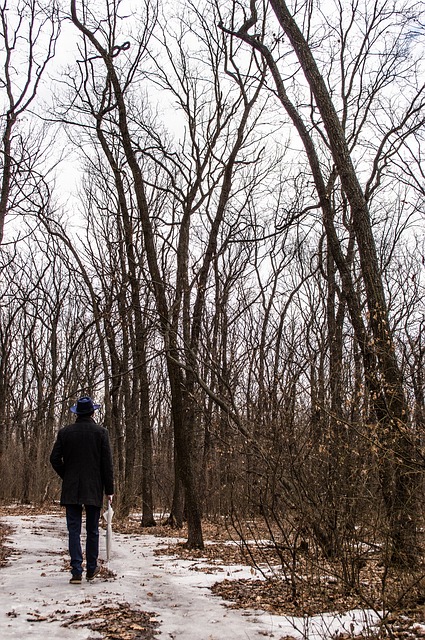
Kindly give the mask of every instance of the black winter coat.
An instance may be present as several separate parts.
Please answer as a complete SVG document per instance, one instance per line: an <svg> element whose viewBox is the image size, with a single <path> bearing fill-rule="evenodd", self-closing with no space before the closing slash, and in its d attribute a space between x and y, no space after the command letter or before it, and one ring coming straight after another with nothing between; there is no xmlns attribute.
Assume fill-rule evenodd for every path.
<svg viewBox="0 0 425 640"><path fill-rule="evenodd" d="M101 507L103 502L103 495L112 495L114 491L113 466L108 432L104 427L99 425L90 417L79 416L74 424L68 425L59 430L56 441L51 452L50 461L54 469L62 479L61 505L77 504Z"/></svg>

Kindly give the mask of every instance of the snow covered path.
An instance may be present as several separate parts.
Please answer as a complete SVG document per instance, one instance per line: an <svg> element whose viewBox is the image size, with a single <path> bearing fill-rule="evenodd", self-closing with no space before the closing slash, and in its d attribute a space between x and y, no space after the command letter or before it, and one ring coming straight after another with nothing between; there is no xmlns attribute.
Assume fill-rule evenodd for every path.
<svg viewBox="0 0 425 640"><path fill-rule="evenodd" d="M235 577L250 577L249 567L225 567L224 573L217 568L214 574L192 569L207 566L201 562L189 561L154 555L154 549L165 544L169 541L155 537L114 534L113 550L110 568L117 576L114 580L97 579L90 583L83 580L82 585L69 585L66 529L64 517L59 515L5 516L0 520L13 528L10 545L15 550L7 566L0 569L0 640L35 638L39 640L54 639L92 639L102 636L85 627L61 627L74 613L83 613L109 603L126 603L135 608L150 612L158 617L158 640L258 640L270 637L278 640L285 636L316 638L330 638L332 633L342 626L349 630L353 614L342 620L334 617L309 621L309 632L306 633L305 622L298 619L293 620L260 612L228 609L222 600L212 595L208 587L220 579ZM102 539L100 556L104 555L104 539Z"/></svg>

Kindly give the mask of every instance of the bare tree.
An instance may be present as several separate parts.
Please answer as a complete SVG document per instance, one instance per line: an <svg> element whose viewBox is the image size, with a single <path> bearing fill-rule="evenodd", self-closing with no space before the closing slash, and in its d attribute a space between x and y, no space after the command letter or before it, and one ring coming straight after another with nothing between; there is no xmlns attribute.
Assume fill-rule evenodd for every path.
<svg viewBox="0 0 425 640"><path fill-rule="evenodd" d="M12 205L10 201L13 193L19 199L26 187L26 182L36 161L42 155L43 145L35 149L32 140L34 133L30 128L26 130L19 121L34 102L47 66L55 54L55 48L59 32L58 8L55 2L46 2L35 0L20 0L12 5L8 0L3 0L0 7L2 74L0 85L1 94L2 148L0 206L0 244L3 239L4 227L6 216ZM39 146L41 140L37 137Z"/></svg>
<svg viewBox="0 0 425 640"><path fill-rule="evenodd" d="M415 462L415 451L409 432L409 410L404 391L401 369L397 360L368 202L369 192L362 189L357 172L351 158L347 134L323 75L320 71L313 47L301 30L284 0L272 0L271 4L280 28L289 41L311 90L314 100L314 107L320 115L323 126L323 138L330 149L336 172L325 179L319 157L319 147L313 140L301 112L288 97L283 76L272 50L264 42L265 17L259 18L256 1L252 0L248 14L239 29L230 29L231 33L249 44L265 58L274 80L278 97L291 118L304 145L310 164L323 214L323 219L330 249L340 274L350 316L363 357L364 366L384 451L381 462L383 473L382 489L387 510L393 544L392 555L393 561L408 564L417 556L415 509L416 479L410 468ZM370 340L361 313L361 305L354 287L348 264L341 251L341 244L335 231L330 194L337 175L350 209L350 218L357 246L368 309L368 320L372 336ZM422 119L423 105L421 88L405 116L410 125L410 131L415 131ZM375 3L371 18L370 29L378 29L387 16L385 4ZM369 185L376 179L376 169L383 159L386 136L378 149ZM250 33L254 27L260 27L261 35ZM403 126L401 122L389 135ZM310 24L307 15L306 26Z"/></svg>
<svg viewBox="0 0 425 640"><path fill-rule="evenodd" d="M239 90L232 95L221 92L217 69L211 64L213 82L210 97L204 98L202 85L196 86L189 72L183 45L177 42L178 57L167 50L168 57L176 82L173 87L165 69L157 65L156 82L176 96L188 122L190 153L184 150L177 162L177 154L167 153L159 135L151 127L146 138L146 151L143 146L144 137L139 137L134 126L138 124L136 112L128 97L132 80L140 64L146 43L140 41L134 58L125 72L117 65L124 49L113 42L105 46L90 27L90 16L85 14L84 21L79 19L74 1L71 6L73 21L102 61L107 71L103 92L103 111L97 110L101 138L106 129L101 119L107 118L114 126L114 135L118 134L124 158L131 174L138 216L143 230L144 250L149 270L150 284L154 293L157 315L164 341L166 362L171 393L176 454L178 473L185 490L185 506L189 527L188 546L202 546L197 470L195 465L197 409L194 401L198 375L198 356L209 275L218 249L219 232L224 221L240 156L246 166L254 162L255 152L242 155L257 116L255 108L261 87L253 87L251 82L241 77L232 60L228 59L228 71L235 79ZM150 191L170 200L172 209L182 211L179 222L170 226L172 233L176 229L176 263L170 268L175 275L174 299L169 302L169 284L161 267L157 244L159 235L153 222L153 210L147 197ZM205 209L206 239L200 257L194 256L196 274L192 283L189 279L190 240L195 216ZM213 61L226 59L220 32L210 30L204 17L200 13L198 17L205 30L206 51ZM159 171L166 176L165 187L159 186L151 179L148 169L149 161L154 175ZM201 108L205 116L201 126L198 120ZM163 249L168 246L161 237ZM111 15L111 21L116 20L116 13ZM147 127L142 120L141 131ZM169 199L174 192L175 202Z"/></svg>

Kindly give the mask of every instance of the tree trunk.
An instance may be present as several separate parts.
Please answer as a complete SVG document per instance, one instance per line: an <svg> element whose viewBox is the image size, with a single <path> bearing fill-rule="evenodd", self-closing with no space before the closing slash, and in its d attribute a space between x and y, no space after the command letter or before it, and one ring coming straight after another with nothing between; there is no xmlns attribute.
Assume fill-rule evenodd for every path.
<svg viewBox="0 0 425 640"><path fill-rule="evenodd" d="M152 431L150 414L149 384L146 357L145 344L143 340L140 368L140 408L142 463L142 516L141 525L144 527L151 527L156 525L153 510L153 461L152 438Z"/></svg>
<svg viewBox="0 0 425 640"><path fill-rule="evenodd" d="M402 374L397 361L373 233L367 203L356 174L342 127L326 86L309 46L283 0L271 0L272 7L299 60L316 102L325 126L334 162L350 207L353 227L359 252L363 280L365 287L370 323L374 341L373 348L380 379L379 401L374 403L381 436L381 442L385 449L382 473L382 483L390 528L390 535L393 546L393 561L407 565L418 558L416 528L416 502L417 474L412 473L412 463L415 458L415 452L408 434L408 419L409 411L404 392Z"/></svg>
<svg viewBox="0 0 425 640"><path fill-rule="evenodd" d="M417 519L416 499L417 473L412 472L416 454L408 432L408 407L404 393L402 375L396 357L382 281L367 203L359 183L350 155L342 127L327 89L308 44L283 0L271 0L272 7L299 60L314 97L324 123L336 169L349 204L354 232L358 248L373 340L369 340L362 316L360 301L354 286L349 268L335 230L328 188L324 180L319 159L310 134L299 112L287 96L282 77L271 51L263 43L261 38L248 33L258 23L255 0L250 4L251 14L238 31L224 30L248 43L264 56L275 82L278 97L291 119L304 145L317 189L329 246L338 269L351 320L362 355L367 386L369 390L379 428L381 444L386 453L382 461L382 482L392 545L392 560L397 563L408 565L417 560L418 548L416 531Z"/></svg>
<svg viewBox="0 0 425 640"><path fill-rule="evenodd" d="M71 13L73 22L95 47L104 62L116 101L118 114L118 122L123 150L133 178L135 195L144 238L147 259L160 327L164 340L166 361L170 385L175 441L177 451L180 476L185 489L188 526L187 548L203 548L203 541L201 520L191 455L189 448L190 441L186 429L183 401L184 388L178 352L176 345L177 336L174 335L169 321L170 313L167 300L166 287L159 268L153 230L142 172L132 142L128 126L126 105L122 88L114 64L114 57L102 47L96 37L77 17L75 0L71 0Z"/></svg>
<svg viewBox="0 0 425 640"><path fill-rule="evenodd" d="M173 528L182 528L184 515L184 493L182 484L180 479L177 461L177 453L174 446L174 487L172 504L169 516L167 519L166 523Z"/></svg>

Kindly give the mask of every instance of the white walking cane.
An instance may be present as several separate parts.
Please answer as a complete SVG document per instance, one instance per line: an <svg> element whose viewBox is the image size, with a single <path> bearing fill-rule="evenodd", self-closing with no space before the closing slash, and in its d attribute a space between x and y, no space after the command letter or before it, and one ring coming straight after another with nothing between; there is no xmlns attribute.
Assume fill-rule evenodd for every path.
<svg viewBox="0 0 425 640"><path fill-rule="evenodd" d="M108 509L104 512L103 516L106 522L106 552L107 568L109 572L109 563L112 546L112 520L114 512L112 508L111 500L108 498Z"/></svg>

